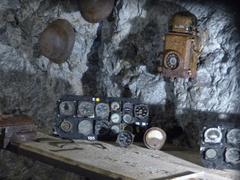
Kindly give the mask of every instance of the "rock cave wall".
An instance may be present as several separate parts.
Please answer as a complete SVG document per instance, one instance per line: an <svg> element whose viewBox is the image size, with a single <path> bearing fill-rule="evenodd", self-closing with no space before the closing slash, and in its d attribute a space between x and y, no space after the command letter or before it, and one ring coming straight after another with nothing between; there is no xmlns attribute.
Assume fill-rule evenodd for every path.
<svg viewBox="0 0 240 180"><path fill-rule="evenodd" d="M240 113L239 79L240 35L236 20L237 11L227 4L213 1L167 0L120 0L116 1L115 9L109 18L99 23L93 24L87 22L82 18L77 6L77 0L62 1L52 0L1 0L0 6L0 113L8 112L12 113L17 112L24 113L32 116L39 128L46 132L50 132L54 114L55 102L62 94L96 95L134 97L138 97L144 102L151 105L152 123L165 129L173 143L184 145L196 146L198 139L198 128L210 113ZM189 80L177 79L172 82L156 72L156 66L163 50L163 43L162 38L168 30L168 23L170 18L174 13L188 10L198 18L198 28L204 40L204 44L198 67L196 80ZM39 35L49 22L57 18L63 18L71 22L76 31L76 40L72 54L66 63L59 65L54 64L40 54L38 46ZM33 177L39 179L31 172L40 168L44 177L51 176L58 171L39 163L33 163L31 168L23 162L23 158L13 155L5 156L6 152L1 150L0 178L16 178L12 172L18 172L19 166L12 167L13 162L19 162L20 166L25 168L22 178ZM79 178L74 175L69 175L70 179Z"/></svg>

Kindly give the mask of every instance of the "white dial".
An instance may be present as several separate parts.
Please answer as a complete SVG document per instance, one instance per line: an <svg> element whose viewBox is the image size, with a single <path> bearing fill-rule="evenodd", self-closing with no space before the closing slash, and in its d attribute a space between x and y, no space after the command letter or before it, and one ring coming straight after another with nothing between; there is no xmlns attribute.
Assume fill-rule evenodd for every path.
<svg viewBox="0 0 240 180"><path fill-rule="evenodd" d="M111 105L111 110L115 111L119 111L120 109L120 103L118 102L112 102Z"/></svg>
<svg viewBox="0 0 240 180"><path fill-rule="evenodd" d="M121 118L120 114L116 113L115 113L113 114L112 114L110 118L111 122L115 123L118 124L116 123L121 123Z"/></svg>

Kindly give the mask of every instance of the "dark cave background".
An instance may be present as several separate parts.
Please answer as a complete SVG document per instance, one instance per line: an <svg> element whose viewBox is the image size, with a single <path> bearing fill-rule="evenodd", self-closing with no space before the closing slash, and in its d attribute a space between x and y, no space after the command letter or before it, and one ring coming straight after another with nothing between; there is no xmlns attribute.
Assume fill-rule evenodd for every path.
<svg viewBox="0 0 240 180"><path fill-rule="evenodd" d="M77 5L77 0L64 1L50 0L1 0L0 7L0 113L9 112L21 112L32 116L35 122L42 131L50 133L54 114L55 102L62 94L74 94L95 96L130 97L140 98L144 102L150 104L151 108L152 124L161 127L167 131L169 142L179 146L198 147L198 131L204 121L217 119L219 114L240 114L239 72L240 64L240 35L239 4L232 0L225 1L195 0L117 0L114 10L109 18L99 23L93 24L87 22L82 18ZM180 11L188 11L194 14L198 20L198 29L201 36L204 40L204 47L200 58L196 80L179 79L171 81L156 72L156 67L163 49L163 43L162 38L168 30L168 22L172 15ZM72 54L67 63L61 65L53 64L39 53L38 42L39 35L49 22L59 17L66 19L72 23L76 31L76 40ZM57 179L80 179L77 175L60 170L1 150L0 155L0 179L49 179L53 177Z"/></svg>

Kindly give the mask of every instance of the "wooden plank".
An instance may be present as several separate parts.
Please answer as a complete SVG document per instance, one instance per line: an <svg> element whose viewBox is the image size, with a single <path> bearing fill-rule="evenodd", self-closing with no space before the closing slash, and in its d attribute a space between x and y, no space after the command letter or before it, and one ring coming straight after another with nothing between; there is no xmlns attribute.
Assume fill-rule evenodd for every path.
<svg viewBox="0 0 240 180"><path fill-rule="evenodd" d="M0 115L0 127L3 128L14 126L18 126L31 125L33 124L32 118L28 116L24 115Z"/></svg>
<svg viewBox="0 0 240 180"><path fill-rule="evenodd" d="M68 169L68 167L74 167L76 172L82 172L82 170L100 175L103 177L107 177L115 179L166 179L173 177L181 176L192 173L207 171L206 169L200 166L176 157L161 151L157 151L151 150L134 145L127 148L122 148L110 143L82 141L72 142L68 140L64 140L40 133L38 135L38 139L34 142L19 144L18 148L27 152L37 154L51 161L51 160L61 164L62 162L65 166L64 169Z"/></svg>

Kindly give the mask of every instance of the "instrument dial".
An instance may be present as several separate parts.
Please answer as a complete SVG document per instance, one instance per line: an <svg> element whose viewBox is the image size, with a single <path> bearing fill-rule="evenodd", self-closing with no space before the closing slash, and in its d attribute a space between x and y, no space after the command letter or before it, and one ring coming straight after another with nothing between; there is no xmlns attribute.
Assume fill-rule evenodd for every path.
<svg viewBox="0 0 240 180"><path fill-rule="evenodd" d="M82 120L84 121L80 121L78 127L78 131L79 133L85 135L83 136L87 136L93 133L93 123L89 120Z"/></svg>
<svg viewBox="0 0 240 180"><path fill-rule="evenodd" d="M119 133L117 139L117 141L116 141L119 146L122 147L127 147L133 143L134 137L134 136L131 132L127 131L123 131Z"/></svg>
<svg viewBox="0 0 240 180"><path fill-rule="evenodd" d="M71 122L67 120L63 120L61 124L60 123L60 127L65 133L66 131L66 133L71 131L73 126Z"/></svg>
<svg viewBox="0 0 240 180"><path fill-rule="evenodd" d="M94 103L85 101L84 102L80 102L78 108L78 113L80 117L94 117Z"/></svg>
<svg viewBox="0 0 240 180"><path fill-rule="evenodd" d="M171 53L167 55L166 60L166 65L167 67L165 68L168 68L172 70L176 69L179 65L179 60L178 56L174 53Z"/></svg>
<svg viewBox="0 0 240 180"><path fill-rule="evenodd" d="M235 144L236 145L240 145L240 129L234 129L230 130L227 134L227 139L228 143Z"/></svg>
<svg viewBox="0 0 240 180"><path fill-rule="evenodd" d="M75 103L72 101L65 101L61 102L59 106L59 110L61 115L70 116L74 115L75 113Z"/></svg>
<svg viewBox="0 0 240 180"><path fill-rule="evenodd" d="M147 105L139 104L141 105L136 105L134 109L135 118L136 117L142 119L146 118L148 116L149 112L148 106Z"/></svg>
<svg viewBox="0 0 240 180"><path fill-rule="evenodd" d="M120 103L118 102L112 102L111 105L111 110L114 111L119 111L121 107Z"/></svg>
<svg viewBox="0 0 240 180"><path fill-rule="evenodd" d="M165 131L161 129L156 127L153 127L149 129L145 132L144 136L144 140L143 138L145 146L149 148L150 149L158 150L162 148L164 145L166 141L166 135Z"/></svg>
<svg viewBox="0 0 240 180"><path fill-rule="evenodd" d="M225 157L226 162L231 163L237 165L235 164L240 164L240 149L236 148L230 148L226 150Z"/></svg>
<svg viewBox="0 0 240 180"><path fill-rule="evenodd" d="M95 134L100 135L98 136L103 136L107 134L108 134L109 130L110 130L110 126L108 121L106 120L99 120L101 121L96 121L95 128Z"/></svg>
<svg viewBox="0 0 240 180"><path fill-rule="evenodd" d="M217 151L214 149L207 149L205 153L205 159L215 159L217 156Z"/></svg>
<svg viewBox="0 0 240 180"><path fill-rule="evenodd" d="M132 114L133 112L133 104L128 102L126 103L124 103L123 108L123 113L126 114Z"/></svg>
<svg viewBox="0 0 240 180"><path fill-rule="evenodd" d="M113 113L110 118L111 122L116 124L121 123L121 115L117 113Z"/></svg>
<svg viewBox="0 0 240 180"><path fill-rule="evenodd" d="M123 121L127 124L133 124L135 120L134 119L130 114L125 114L123 117Z"/></svg>
<svg viewBox="0 0 240 180"><path fill-rule="evenodd" d="M204 141L207 143L220 143L222 139L222 135L223 136L220 128L210 128L206 130L204 134Z"/></svg>
<svg viewBox="0 0 240 180"><path fill-rule="evenodd" d="M118 134L120 131L120 126L116 125L114 125L111 127L111 131L115 134Z"/></svg>
<svg viewBox="0 0 240 180"><path fill-rule="evenodd" d="M103 118L108 118L110 111L109 105L105 103L101 103L97 104L95 108L96 116L105 119Z"/></svg>

